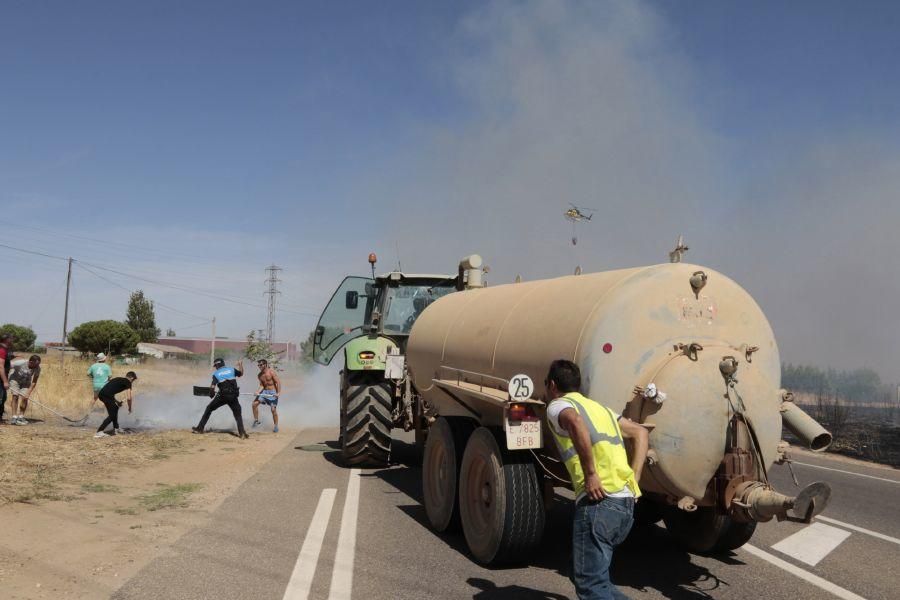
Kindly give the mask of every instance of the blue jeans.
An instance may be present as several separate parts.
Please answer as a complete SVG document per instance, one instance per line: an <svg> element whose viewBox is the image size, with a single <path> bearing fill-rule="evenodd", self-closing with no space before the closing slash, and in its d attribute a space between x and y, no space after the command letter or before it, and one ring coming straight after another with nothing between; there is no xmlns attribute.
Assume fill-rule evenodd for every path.
<svg viewBox="0 0 900 600"><path fill-rule="evenodd" d="M610 581L609 570L615 547L625 540L633 524L634 498L606 498L599 502L583 500L576 505L573 527L573 580L579 600L602 600L626 598Z"/></svg>

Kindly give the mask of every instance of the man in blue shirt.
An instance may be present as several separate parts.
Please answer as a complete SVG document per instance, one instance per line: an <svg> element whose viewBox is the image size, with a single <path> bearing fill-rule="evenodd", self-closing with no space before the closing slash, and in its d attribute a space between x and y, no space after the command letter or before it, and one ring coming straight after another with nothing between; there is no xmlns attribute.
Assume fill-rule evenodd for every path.
<svg viewBox="0 0 900 600"><path fill-rule="evenodd" d="M206 424L212 413L219 408L227 405L231 409L237 424L239 437L243 439L249 438L244 428L241 407L239 401L239 389L236 378L243 376L243 364L241 360L233 367L226 367L224 359L216 358L213 364L215 370L213 374L210 390L212 401L208 404L198 425L192 428L193 433L203 434Z"/></svg>

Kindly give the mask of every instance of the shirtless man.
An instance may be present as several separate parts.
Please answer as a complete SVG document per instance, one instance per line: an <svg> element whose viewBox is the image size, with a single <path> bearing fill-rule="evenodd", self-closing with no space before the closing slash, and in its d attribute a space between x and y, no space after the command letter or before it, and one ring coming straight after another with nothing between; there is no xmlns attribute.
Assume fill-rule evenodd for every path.
<svg viewBox="0 0 900 600"><path fill-rule="evenodd" d="M259 371L258 378L260 383L260 387L252 404L252 408L254 419L252 427L256 427L260 425L259 414L259 408L260 403L270 406L273 418L274 426L273 432L278 432L278 422L277 405L281 387L280 381L275 370L270 367L266 359L260 359L258 362Z"/></svg>

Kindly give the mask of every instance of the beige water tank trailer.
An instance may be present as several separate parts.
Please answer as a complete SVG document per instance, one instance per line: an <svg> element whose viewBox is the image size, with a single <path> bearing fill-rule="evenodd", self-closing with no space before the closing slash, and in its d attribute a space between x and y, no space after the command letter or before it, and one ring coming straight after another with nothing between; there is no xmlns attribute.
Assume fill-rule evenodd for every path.
<svg viewBox="0 0 900 600"><path fill-rule="evenodd" d="M741 444L752 453L757 446L766 470L779 458L783 412L786 424L814 449L821 450L830 442L830 435L797 408L787 403L780 383L781 361L772 329L759 306L743 288L723 274L698 265L675 263L496 286L447 295L429 306L414 325L406 352L415 388L440 416L472 417L469 411L435 384L444 367L506 380L521 372L530 376L541 391L549 364L557 358L571 359L581 367L586 395L650 428L651 459L640 482L642 489L670 500L710 507L722 502L722 490L715 490L714 479L726 455L731 418L739 412L752 427L755 439ZM757 511L765 511L766 502L782 502L744 488L730 491L729 499L755 499ZM484 411L481 425L501 425L503 415ZM756 513L753 518L764 520L772 515ZM664 394L651 398L654 388Z"/></svg>

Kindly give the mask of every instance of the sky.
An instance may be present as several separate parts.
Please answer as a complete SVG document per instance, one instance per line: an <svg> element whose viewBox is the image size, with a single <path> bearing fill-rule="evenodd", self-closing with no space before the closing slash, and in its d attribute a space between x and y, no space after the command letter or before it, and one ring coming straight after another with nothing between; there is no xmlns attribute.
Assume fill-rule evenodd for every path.
<svg viewBox="0 0 900 600"><path fill-rule="evenodd" d="M843 368L872 367L889 381L900 381L900 324L893 312L900 289L900 200L900 82L895 74L900 48L900 5L890 2L397 2L50 2L13 0L0 4L0 223L6 224L0 244L51 256L38 256L0 246L5 293L0 296L0 320L32 325L44 341L61 337L66 263L58 258L75 257L70 325L97 318L123 318L129 290L142 289L157 302L158 324L184 335L208 335L209 319L216 315L219 334L238 338L265 325L264 267L282 266L276 338L303 339L343 274L365 274L367 253L377 251L383 271L400 263L408 271L453 272L460 257L478 251L491 267L490 283L559 275L664 262L680 233L692 248L687 259L725 272L753 294L771 321L785 361ZM570 203L595 209L593 221L573 228L561 215Z"/></svg>

